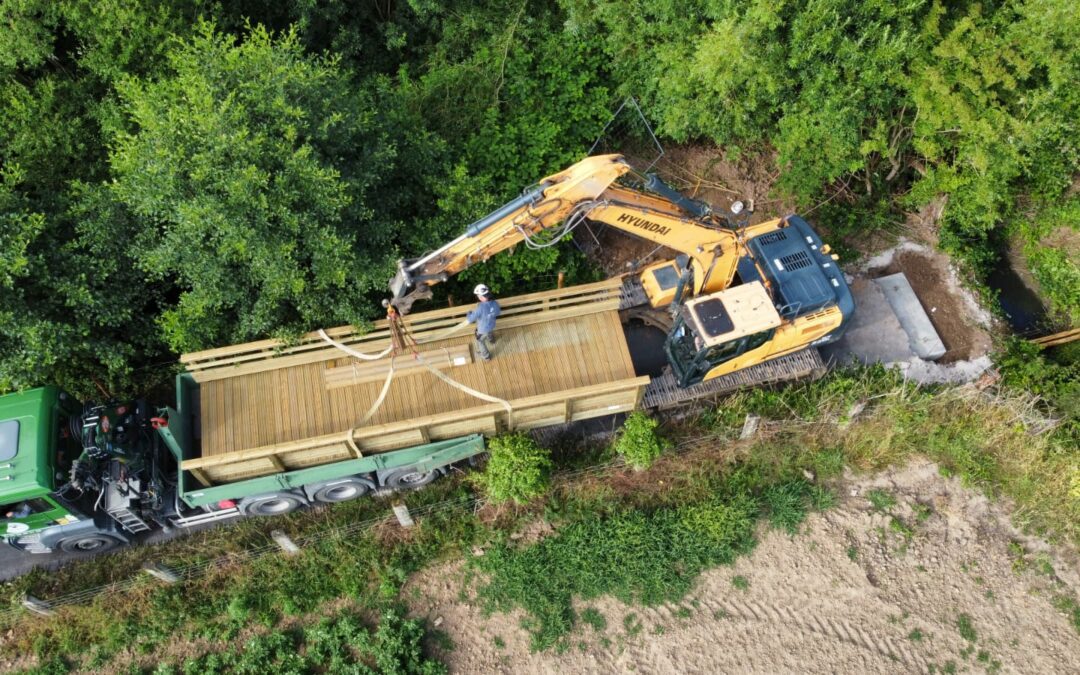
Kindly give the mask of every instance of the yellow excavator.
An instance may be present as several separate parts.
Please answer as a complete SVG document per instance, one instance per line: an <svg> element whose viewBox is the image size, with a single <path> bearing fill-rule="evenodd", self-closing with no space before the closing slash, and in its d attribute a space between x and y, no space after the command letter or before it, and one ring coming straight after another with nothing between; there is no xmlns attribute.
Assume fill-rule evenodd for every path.
<svg viewBox="0 0 1080 675"><path fill-rule="evenodd" d="M414 259L399 260L397 274L390 280L391 302L403 315L417 299L431 298L431 286L479 262L522 243L531 248L552 245L586 220L605 224L680 252L677 258L647 266L624 289L624 309L639 305L637 316L653 313L652 324L667 330L664 350L676 385L685 388L838 339L855 309L853 300L837 259L804 219L794 215L749 225L749 214L738 201L728 213L718 213L706 203L686 197L653 174L637 173L621 155L591 156L543 180L517 198L469 226L464 233L436 250Z"/></svg>

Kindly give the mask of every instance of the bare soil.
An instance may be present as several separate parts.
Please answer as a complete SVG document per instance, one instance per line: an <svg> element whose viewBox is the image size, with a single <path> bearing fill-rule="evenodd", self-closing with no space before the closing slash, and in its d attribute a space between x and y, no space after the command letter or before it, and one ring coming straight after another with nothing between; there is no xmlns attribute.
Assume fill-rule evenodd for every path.
<svg viewBox="0 0 1080 675"><path fill-rule="evenodd" d="M1054 558L1045 542L1026 537L1011 526L1004 508L940 475L935 465L925 462L869 478L849 479L837 507L809 518L799 536L764 530L757 550L731 567L714 569L701 576L694 590L680 604L634 608L608 597L578 605L597 609L607 620L603 630L579 626L566 652L529 653L527 633L520 627L522 613L485 615L477 605L460 562L432 568L414 578L406 590L414 615L425 617L447 633L456 647L440 654L456 673L519 673L640 672L644 673L787 672L939 672L951 662L959 672L1075 673L1080 635L1051 603L1056 596L1074 595L1080 586L1075 559ZM896 503L884 511L875 510L866 495L875 488L893 496ZM741 576L749 585L740 590L732 582ZM961 633L962 616L972 629Z"/></svg>
<svg viewBox="0 0 1080 675"><path fill-rule="evenodd" d="M885 266L871 269L870 276L874 278L900 272L904 273L946 348L946 353L938 362L944 364L970 360L987 354L992 346L990 334L979 325L979 317L974 316L946 256L926 249L904 249L897 252Z"/></svg>
<svg viewBox="0 0 1080 675"><path fill-rule="evenodd" d="M753 199L755 212L751 222L755 223L795 212L795 204L769 196L781 171L777 165L775 152L761 153L744 153L735 158L719 147L709 145L688 145L668 148L655 167L664 179L691 197L704 200L718 209L728 209L736 199L748 204Z"/></svg>

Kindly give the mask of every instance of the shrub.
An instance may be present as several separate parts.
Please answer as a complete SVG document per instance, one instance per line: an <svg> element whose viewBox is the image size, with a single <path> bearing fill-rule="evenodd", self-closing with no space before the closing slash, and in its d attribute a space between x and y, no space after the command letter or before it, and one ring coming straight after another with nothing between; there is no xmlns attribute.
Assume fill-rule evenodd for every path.
<svg viewBox="0 0 1080 675"><path fill-rule="evenodd" d="M552 463L549 451L541 447L530 437L524 434L518 433L497 437L489 442L490 459L484 471L477 478L489 499L498 504L512 499L515 503L522 504L543 494L549 486Z"/></svg>
<svg viewBox="0 0 1080 675"><path fill-rule="evenodd" d="M614 449L631 466L636 470L648 469L655 461L670 445L667 440L662 438L656 433L657 421L640 411L634 411L628 416Z"/></svg>

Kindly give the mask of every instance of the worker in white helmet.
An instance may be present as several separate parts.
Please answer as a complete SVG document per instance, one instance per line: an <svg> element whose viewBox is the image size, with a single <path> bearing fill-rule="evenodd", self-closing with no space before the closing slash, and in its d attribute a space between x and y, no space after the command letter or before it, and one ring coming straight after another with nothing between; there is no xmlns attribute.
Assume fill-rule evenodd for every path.
<svg viewBox="0 0 1080 675"><path fill-rule="evenodd" d="M478 306L468 313L466 318L469 323L476 323L475 333L477 349L481 357L488 362L491 358L489 347L494 347L496 341L494 335L496 318L501 314L501 308L488 287L482 283L474 287L474 292L478 299Z"/></svg>

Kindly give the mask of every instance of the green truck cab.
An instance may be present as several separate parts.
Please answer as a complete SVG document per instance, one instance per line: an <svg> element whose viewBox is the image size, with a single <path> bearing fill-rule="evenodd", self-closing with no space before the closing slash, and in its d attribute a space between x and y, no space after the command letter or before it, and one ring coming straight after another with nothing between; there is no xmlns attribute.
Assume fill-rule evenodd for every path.
<svg viewBox="0 0 1080 675"><path fill-rule="evenodd" d="M109 530L98 526L79 504L57 489L67 482L66 473L83 449L71 438L68 426L60 426L80 410L81 404L63 394L55 387L44 387L0 397L0 528L0 532L7 541L28 552L45 552L41 539L42 533L50 532L49 541L61 549L86 551L110 547L122 542L122 535L114 537L98 536Z"/></svg>
<svg viewBox="0 0 1080 675"><path fill-rule="evenodd" d="M237 517L279 515L305 506L346 501L375 491L413 487L409 482L388 484L387 477L417 476L417 486L484 451L484 438L477 434L351 460L347 460L205 488L179 467L183 459L199 455L198 418L189 402L194 382L183 374L177 380L178 409L162 408L153 413L144 402L84 404L50 386L0 396L0 534L8 544L25 553L40 554L62 551L72 553L99 552L131 542L147 531L190 526Z"/></svg>

